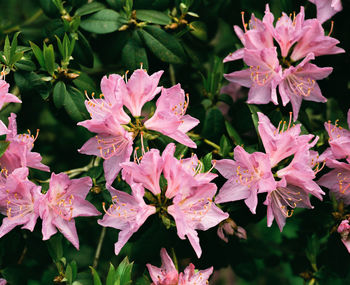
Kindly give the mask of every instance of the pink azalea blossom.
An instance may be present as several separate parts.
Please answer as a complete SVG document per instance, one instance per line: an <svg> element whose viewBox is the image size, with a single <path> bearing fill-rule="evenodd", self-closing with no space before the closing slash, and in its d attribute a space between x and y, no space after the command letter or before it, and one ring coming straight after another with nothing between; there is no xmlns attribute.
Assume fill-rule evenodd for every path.
<svg viewBox="0 0 350 285"><path fill-rule="evenodd" d="M159 153L159 150L155 149L152 149L144 154L140 163L132 162L126 162L121 164L122 169L122 176L129 184L134 183L141 183L143 187L149 190L155 195L157 195L161 193L159 182L160 176L162 172L163 168L163 160Z"/></svg>
<svg viewBox="0 0 350 285"><path fill-rule="evenodd" d="M191 263L185 268L184 273L179 273L179 285L205 285L210 284L208 280L210 276L213 272L213 267L207 268L209 269L201 270L199 271L195 270L195 266Z"/></svg>
<svg viewBox="0 0 350 285"><path fill-rule="evenodd" d="M195 266L191 263L185 268L184 272L179 274L175 267L173 262L164 248L161 248L161 254L162 266L159 268L150 264L146 264L148 269L152 280L153 281L152 285L206 285L210 282L208 280L213 271L213 267L203 270L195 270Z"/></svg>
<svg viewBox="0 0 350 285"><path fill-rule="evenodd" d="M122 248L133 234L139 229L149 216L155 213L156 209L154 206L146 205L143 199L144 193L144 189L141 184L134 184L136 183L130 185L132 190L132 195L126 193L115 189L112 187L108 188L112 195L113 204L106 210L106 213L102 219L97 221L101 226L108 227L112 227L121 230L118 237L118 241L115 245L115 253L117 256Z"/></svg>
<svg viewBox="0 0 350 285"><path fill-rule="evenodd" d="M284 177L279 181L277 182L277 186L275 190L269 192L264 203L267 207L267 224L270 228L274 219L275 219L278 225L281 232L282 232L287 217L289 217L293 214L294 208L298 207L301 208L313 208L310 203L308 192L301 188L292 184L289 184Z"/></svg>
<svg viewBox="0 0 350 285"><path fill-rule="evenodd" d="M161 259L162 263L161 267L159 268L150 264L146 265L148 269L150 275L153 282L152 285L177 285L178 283L178 272L172 260L168 254L165 248L162 248L160 252Z"/></svg>
<svg viewBox="0 0 350 285"><path fill-rule="evenodd" d="M221 203L240 200L244 199L246 204L253 214L255 213L257 204L258 203L257 194L274 190L277 187L271 171L271 166L269 156L260 152L256 152L252 154L247 153L242 147L238 146L234 150L234 160L225 159L216 161L215 167L228 181L223 185L215 199L216 203Z"/></svg>
<svg viewBox="0 0 350 285"><path fill-rule="evenodd" d="M23 102L14 95L10 93L8 93L9 89L9 85L6 81L2 79L2 75L0 78L0 109L2 109L3 105L6 103L12 102L15 103L21 103Z"/></svg>
<svg viewBox="0 0 350 285"><path fill-rule="evenodd" d="M185 99L185 94L179 83L171 88L163 88L160 96L156 104L157 108L153 116L148 120L144 124L147 129L154 130L170 137L184 145L189 147L196 148L196 144L185 134L190 130L196 126L199 122L199 120L185 114L189 101Z"/></svg>
<svg viewBox="0 0 350 285"><path fill-rule="evenodd" d="M338 126L337 121L334 126L330 122L330 121L325 123L325 128L328 133L329 137L329 143L331 148L331 152L333 156L337 159L348 159L350 156L350 131ZM350 126L350 110L349 108L347 116L348 126Z"/></svg>
<svg viewBox="0 0 350 285"><path fill-rule="evenodd" d="M37 209L37 201L43 196L41 193L41 187L36 185L27 178L29 172L27 168L16 168L7 178L5 184L0 187L0 212L6 216L3 220L0 229L0 238L17 226L21 224L23 229L27 229L33 231L38 217L39 217Z"/></svg>
<svg viewBox="0 0 350 285"><path fill-rule="evenodd" d="M337 230L341 237L341 239L343 243L347 249L350 254L350 235L349 237L350 231L350 227L349 220L343 220L339 226Z"/></svg>
<svg viewBox="0 0 350 285"><path fill-rule="evenodd" d="M304 11L304 7L300 7L300 12L293 19L285 13L282 13L282 16L277 19L276 23L274 28L273 24L273 20L266 24L267 28L273 36L279 45L281 52L282 57L287 57L290 49L300 38L305 31L304 25L304 18L305 16ZM269 17L273 19L273 15L271 13L269 9L269 4L266 5L265 16L269 14Z"/></svg>
<svg viewBox="0 0 350 285"><path fill-rule="evenodd" d="M283 80L279 85L279 92L281 96L284 107L290 100L293 109L294 121L297 119L301 104L302 100L305 100L319 102L325 102L328 100L324 97L323 97L320 89L316 81L317 80L323 79L329 76L333 69L334 68L328 67L320 68L315 65L310 63L310 60L314 59L314 55L310 53L296 67L292 66L287 69L283 70Z"/></svg>
<svg viewBox="0 0 350 285"><path fill-rule="evenodd" d="M52 173L49 186L49 189L39 202L39 213L42 220L42 228L43 240L47 240L59 230L78 250L79 248L79 241L75 225L75 221L74 218L80 216L96 216L101 214L92 204L85 200L85 199L92 185L91 177L85 177L77 179L71 179L64 173L56 174Z"/></svg>
<svg viewBox="0 0 350 285"><path fill-rule="evenodd" d="M299 124L291 126L291 117L287 126L286 121L280 122L277 128L272 124L267 116L260 112L257 112L259 120L258 125L258 130L263 144L266 152L269 156L272 167L275 167L278 163L284 159L293 155L300 150L307 150L315 145L318 139L317 136L310 144L309 142L315 137L312 135L300 135L301 131L301 125Z"/></svg>
<svg viewBox="0 0 350 285"><path fill-rule="evenodd" d="M342 200L345 205L350 205L350 164L345 162L340 162L334 159L329 159L329 157L326 161L326 165L331 168L333 168L331 171L323 175L317 182L320 185L325 187L329 189L331 193L333 193L338 200Z"/></svg>
<svg viewBox="0 0 350 285"><path fill-rule="evenodd" d="M206 230L219 224L221 221L226 219L229 215L218 208L212 200L216 192L217 188L215 184L211 183L208 183L192 189L192 194L186 196L181 194L181 192L176 195L173 200L173 204L169 206L167 210L170 215L172 215L175 220L178 236L182 239L188 238L198 257L199 258L202 252L199 242L199 239L196 230Z"/></svg>
<svg viewBox="0 0 350 285"><path fill-rule="evenodd" d="M159 71L155 73L150 76L147 74L146 70L142 69L138 69L133 73L128 81L120 86L121 90L121 94L123 94L123 103L129 110L134 117L138 117L141 116L141 110L143 106L146 102L150 101L161 91L161 87L157 87L161 76L163 73L163 71Z"/></svg>
<svg viewBox="0 0 350 285"><path fill-rule="evenodd" d="M245 96L243 92L242 91L241 85L231 82L229 84L222 87L220 91L220 94L226 94L230 96L232 98L233 102L235 102L241 98L242 98Z"/></svg>
<svg viewBox="0 0 350 285"><path fill-rule="evenodd" d="M5 280L6 279L0 278L0 285L6 285L7 283L7 281Z"/></svg>
<svg viewBox="0 0 350 285"><path fill-rule="evenodd" d="M258 50L248 49L244 49L243 61L251 68L240 71L233 72L229 74L224 75L227 80L250 88L247 102L250 104L266 104L271 101L275 104L278 104L276 89L282 78L282 69L278 62L276 47L266 48Z"/></svg>
<svg viewBox="0 0 350 285"><path fill-rule="evenodd" d="M310 53L313 53L315 57L317 56L335 54L342 53L346 52L343 49L336 46L339 42L338 40L329 36L325 36L324 30L319 20L315 19L309 19L304 22L305 30L301 37L296 44L290 57L293 62L300 60L305 57Z"/></svg>
<svg viewBox="0 0 350 285"><path fill-rule="evenodd" d="M308 0L312 3L316 5L317 11L317 18L321 23L321 24L329 19L334 15L342 10L342 4L340 0Z"/></svg>
<svg viewBox="0 0 350 285"><path fill-rule="evenodd" d="M218 228L217 233L220 239L221 239L227 243L229 242L227 235L235 235L239 238L242 239L247 239L247 235L245 229L237 225L232 219L228 218L228 219L220 223L219 227Z"/></svg>
<svg viewBox="0 0 350 285"><path fill-rule="evenodd" d="M242 20L244 28L244 32L240 27L235 25L234 28L236 34L241 41L245 48L249 49L258 50L265 48L270 48L274 47L272 34L267 27L267 25L272 25L274 19L272 13L266 13L262 21L256 18L254 14L252 14L248 25L244 20L244 14L242 11ZM243 58L244 54L244 49L242 48L228 55L224 60L224 62L227 62Z"/></svg>
<svg viewBox="0 0 350 285"><path fill-rule="evenodd" d="M6 140L10 142L9 146L3 155L0 159L0 164L2 168L7 170L9 174L10 173L17 168L24 167L29 167L39 169L45 171L49 171L49 167L41 163L42 158L40 154L35 152L31 151L34 145L34 142L39 134L37 133L36 137L35 137L29 133L27 134L17 134L17 130L16 115L12 112L9 118L9 124L7 133Z"/></svg>
<svg viewBox="0 0 350 285"><path fill-rule="evenodd" d="M91 123L94 124L94 131L98 133L98 134L87 141L78 151L85 154L98 156L103 158L104 162L103 164L107 185L111 185L121 169L120 164L121 163L129 160L132 152L133 138L132 133L126 131L116 118L114 116L115 113L110 113L102 122L98 121L96 125L91 119ZM84 125L82 121L81 125Z"/></svg>

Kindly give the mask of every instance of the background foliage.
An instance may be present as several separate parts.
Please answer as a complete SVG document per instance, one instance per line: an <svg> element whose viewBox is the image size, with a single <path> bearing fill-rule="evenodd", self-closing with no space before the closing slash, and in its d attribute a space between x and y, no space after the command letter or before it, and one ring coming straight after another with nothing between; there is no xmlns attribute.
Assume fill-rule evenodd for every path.
<svg viewBox="0 0 350 285"><path fill-rule="evenodd" d="M18 113L18 124L20 131L40 129L40 134L34 149L42 154L44 163L55 173L88 165L91 157L76 152L92 134L75 123L88 118L84 103L84 92L100 94L99 83L103 75L113 73L124 74L140 67L140 63L151 73L164 69L160 85L168 87L180 82L183 89L190 94L189 113L202 121L191 134L198 146L196 153L200 158L211 152L214 159L231 158L233 146L243 144L249 151L262 150L255 128L254 116L259 107L276 124L291 111L291 106L279 108L271 104L256 107L245 104L246 95L234 103L231 97L220 93L221 87L227 83L222 74L243 68L241 61L225 64L221 61L228 53L242 47L231 26L241 24L241 10L261 18L265 7L265 1L241 0L174 0L102 0L98 1L76 0L13 0L0 2L0 39L1 61L9 73L6 77L11 86L11 93L19 95L24 103L7 105L1 112L0 117L6 124L8 115L12 112ZM81 248L78 252L64 239L57 235L47 242L42 242L39 227L32 233L17 228L0 240L0 273L12 284L52 284L61 271L69 284L99 284L98 274L103 283L113 278L114 271L126 256L133 262L131 278L135 284L149 284L145 263L158 264L160 247L174 248L181 269L191 260L199 269L214 266L215 270L232 267L236 284L301 284L305 282L325 284L345 284L350 278L350 257L333 228L338 222L332 200L326 195L323 202L312 198L313 210L298 209L280 234L276 223L270 228L266 227L266 208L261 202L256 215L252 215L241 200L223 207L237 223L247 230L248 238L245 242L232 236L228 245L217 237L216 228L199 233L203 250L202 258L198 261L188 242L180 240L173 229L167 230L155 215L132 237L119 256L114 255L113 247L118 231L108 227L93 280L89 266L93 265L95 252L102 228L96 223L97 218L76 219ZM320 66L333 66L334 70L330 77L319 82L323 95L329 99L325 104L304 101L298 118L308 132L320 136L317 149L322 152L326 147L328 138L324 130L323 121L340 119L340 125L346 125L345 115L350 105L349 86L349 56L345 54L318 58L316 64ZM87 175L92 176L95 186L87 198L102 212L101 202L110 199L104 184L103 171L101 165L88 169ZM306 17L316 17L316 7L307 1L275 0L268 3L276 17L283 11L290 13L299 11L300 4L306 6ZM343 1L344 10L334 17L335 27L332 36L340 40L342 48L349 52L348 19L349 1ZM50 178L47 173L31 170L31 174L38 182ZM157 144L150 142L148 146L163 149L170 140L164 136ZM125 260L119 269L119 276L130 273L131 265ZM225 117L219 108L223 101L231 107ZM192 150L178 146L178 154L190 155ZM225 179L219 178L215 180L219 188ZM124 187L121 181L115 184L118 189ZM229 281L218 281L214 284L225 284ZM326 30L331 27L328 21L324 26ZM111 265L111 274L106 277ZM122 279L119 284L127 284ZM148 108L155 108L151 103ZM214 143L208 144L205 139Z"/></svg>

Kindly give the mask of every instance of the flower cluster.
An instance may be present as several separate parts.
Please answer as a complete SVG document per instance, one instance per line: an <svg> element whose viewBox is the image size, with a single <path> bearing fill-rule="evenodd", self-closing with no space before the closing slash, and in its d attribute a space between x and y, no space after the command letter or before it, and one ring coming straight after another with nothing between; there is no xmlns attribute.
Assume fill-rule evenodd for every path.
<svg viewBox="0 0 350 285"><path fill-rule="evenodd" d="M316 81L327 77L333 71L331 67L321 68L310 62L317 56L341 53L345 51L336 46L340 41L326 35L320 21L316 19L304 19L304 8L301 7L300 13L291 17L284 13L274 24L274 18L267 4L263 20L258 19L252 14L249 24L245 24L242 12L244 31L237 26L233 26L244 47L227 56L224 62L242 59L249 68L244 70L230 73L225 75L225 79L249 88L248 104L266 104L271 101L278 106L277 87L284 106L291 101L295 120L297 119L302 100L306 100L318 102L326 102L326 98L322 96L321 91ZM274 43L278 42L278 48Z"/></svg>
<svg viewBox="0 0 350 285"><path fill-rule="evenodd" d="M261 193L267 193L266 199L264 203L267 207L267 222L270 227L275 218L281 232L285 224L286 218L291 216L293 209L297 207L308 208L312 208L309 199L309 193L320 199L324 193L317 184L313 180L320 169L319 163L317 163L317 153L309 149L316 144L318 138L313 139L314 135L301 135L301 129L299 124L291 126L291 117L288 126L285 121L280 123L277 129L273 126L267 116L258 112L259 120L259 125L258 130L265 149L265 153L260 152L248 153L241 146L237 146L234 150L234 160L225 159L217 161L215 168L228 180L220 190L215 200L217 203L221 203L239 200L244 200L252 213L255 213L258 201L257 195ZM290 163L287 166L286 161Z"/></svg>
<svg viewBox="0 0 350 285"><path fill-rule="evenodd" d="M118 254L121 249L133 233L137 231L149 216L157 212L170 221L170 216L175 220L178 236L182 239L188 238L198 257L200 257L202 252L199 243L199 239L196 230L206 230L215 226L227 218L228 214L219 209L213 201L217 188L215 184L210 182L216 175L208 172L200 173L201 164L195 155L187 159L178 160L174 157L175 145L170 143L160 156L158 149L152 149L145 153L140 161L121 163L123 177L133 190L131 195L110 187L113 202L107 210L103 219L99 221L100 225L120 229L118 241L115 245L115 253ZM144 198L151 203L146 205ZM161 184L162 179L167 182Z"/></svg>
<svg viewBox="0 0 350 285"><path fill-rule="evenodd" d="M204 285L209 284L208 280L213 271L213 267L200 271L196 270L192 263L188 265L185 269L183 273L179 273L174 264L172 260L165 249L162 247L160 254L162 262L161 268L159 268L150 264L146 264L150 275L153 282L152 285Z"/></svg>
<svg viewBox="0 0 350 285"><path fill-rule="evenodd" d="M111 185L121 169L120 164L129 160L133 149L133 141L138 134L144 135L149 130L157 131L189 147L195 148L196 144L185 134L190 130L196 126L199 122L197 119L185 114L188 106L188 98L179 84L169 88L157 87L163 71L159 71L149 76L146 71L142 69L137 69L126 82L123 77L113 74L108 77L103 77L101 84L101 89L102 93L99 99L94 98L86 100L85 105L91 116L91 119L78 123L80 125L97 134L85 143L79 151L85 154L98 156L104 158L104 169L107 185ZM156 103L157 108L153 116L144 122L144 117L142 117L142 108L146 102L150 101L160 92L162 92ZM124 107L128 109L128 114L125 112Z"/></svg>
<svg viewBox="0 0 350 285"><path fill-rule="evenodd" d="M329 136L329 143L330 147L322 154L321 158L326 160L326 167L333 168L330 172L322 176L318 181L319 185L326 187L333 193L338 200L342 200L345 205L350 205L350 131L342 128L338 124L332 125L330 121L325 123L325 128ZM350 127L350 108L348 114L348 124Z"/></svg>
<svg viewBox="0 0 350 285"><path fill-rule="evenodd" d="M33 232L38 216L43 220L42 227L43 240L47 240L57 232L57 227L67 239L71 241L74 246L79 250L79 241L75 226L74 218L78 216L95 216L100 214L93 205L86 201L85 198L92 185L91 177L87 177L71 180L67 175L63 173L56 175L52 173L49 189L45 194L42 194L41 188L28 179L29 172L29 168L33 168L45 171L49 171L49 167L41 163L42 158L40 154L32 151L38 132L35 137L29 132L26 134L18 134L17 130L16 115L12 113L9 118L8 129L1 121L0 128L1 134L6 134L6 140L8 147L0 158L1 173L0 178L0 213L6 216L3 220L0 229L0 238L19 225ZM14 95L7 93L9 85L1 79L1 91L0 95L1 105L5 102L21 102Z"/></svg>

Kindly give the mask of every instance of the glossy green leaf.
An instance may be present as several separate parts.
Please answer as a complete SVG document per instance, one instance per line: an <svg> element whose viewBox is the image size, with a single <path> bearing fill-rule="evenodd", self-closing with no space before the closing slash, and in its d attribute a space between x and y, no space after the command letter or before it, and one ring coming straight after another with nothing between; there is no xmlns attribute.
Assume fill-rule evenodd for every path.
<svg viewBox="0 0 350 285"><path fill-rule="evenodd" d="M171 24L171 20L168 15L162 12L154 10L136 10L136 18L139 20L146 22L153 23L153 24L166 25Z"/></svg>
<svg viewBox="0 0 350 285"><path fill-rule="evenodd" d="M96 285L102 285L102 283L98 273L94 268L90 266L91 272L92 270L93 280L93 284Z"/></svg>
<svg viewBox="0 0 350 285"><path fill-rule="evenodd" d="M62 235L58 233L50 238L47 242L49 253L54 262L58 262L62 259L63 255L62 236Z"/></svg>
<svg viewBox="0 0 350 285"><path fill-rule="evenodd" d="M36 70L36 66L35 65L30 59L24 58L18 61L14 64L16 68L27 71L32 71Z"/></svg>
<svg viewBox="0 0 350 285"><path fill-rule="evenodd" d="M57 108L61 108L63 106L67 92L65 83L61 81L60 81L55 84L53 91L53 101L55 105Z"/></svg>
<svg viewBox="0 0 350 285"><path fill-rule="evenodd" d="M172 35L157 27L148 26L141 30L140 29L140 33L143 39L147 46L152 52L156 57L165 62L177 64L180 64L184 62L185 55L182 47L178 40Z"/></svg>
<svg viewBox="0 0 350 285"><path fill-rule="evenodd" d="M224 130L224 123L225 121L223 116L221 112L218 108L215 107L208 110L203 126L202 135L205 137L209 139L213 139L218 140L221 136Z"/></svg>
<svg viewBox="0 0 350 285"><path fill-rule="evenodd" d="M132 35L129 39L125 45L122 50L122 60L127 69L131 70L135 70L139 68L141 63L143 64L143 68L148 69L148 61L147 54L139 35L137 31L134 31Z"/></svg>
<svg viewBox="0 0 350 285"><path fill-rule="evenodd" d="M43 57L44 55L45 65L46 69L48 73L52 75L54 74L55 66L55 58L53 46L51 43L49 46L46 46L46 44L44 44Z"/></svg>
<svg viewBox="0 0 350 285"><path fill-rule="evenodd" d="M80 26L86 31L95 33L102 34L110 33L116 31L120 28L122 24L119 20L120 15L116 11L109 9L103 9L89 17L88 18L81 21Z"/></svg>
<svg viewBox="0 0 350 285"><path fill-rule="evenodd" d="M131 273L133 265L133 261L131 264L129 261L127 257L125 257L121 263L119 265L115 272L116 276L119 277L120 283L121 284L125 285L133 283L132 282L131 277Z"/></svg>
<svg viewBox="0 0 350 285"><path fill-rule="evenodd" d="M223 157L227 157L230 151L232 151L232 147L228 138L224 135L223 134L220 140L220 153Z"/></svg>
<svg viewBox="0 0 350 285"><path fill-rule="evenodd" d="M87 113L84 102L85 98L83 94L77 89L76 88L71 86L67 86L67 92L63 105L66 111L71 118L76 121L81 121L87 118Z"/></svg>
<svg viewBox="0 0 350 285"><path fill-rule="evenodd" d="M80 73L79 77L73 80L73 84L82 92L85 92L85 90L88 94L97 93L97 88L95 82L85 73Z"/></svg>
<svg viewBox="0 0 350 285"><path fill-rule="evenodd" d="M93 67L94 60L94 56L92 50L92 49L88 41L83 34L79 31L78 32L78 39L75 44L73 54L74 59L81 64L87 67Z"/></svg>
<svg viewBox="0 0 350 285"><path fill-rule="evenodd" d="M244 143L238 132L236 130L229 122L225 121L226 130L228 134L233 141L236 145L243 145Z"/></svg>
<svg viewBox="0 0 350 285"><path fill-rule="evenodd" d="M107 275L106 281L106 285L115 285L116 273L115 269L112 263L110 263L110 267Z"/></svg>
<svg viewBox="0 0 350 285"><path fill-rule="evenodd" d="M206 172L210 170L212 166L212 152L208 152L210 153L206 154L202 160L203 164L203 172Z"/></svg>
<svg viewBox="0 0 350 285"><path fill-rule="evenodd" d="M92 3L88 3L77 9L75 13L76 16L82 16L90 14L101 10L105 8L105 7L102 3L98 2L90 2Z"/></svg>

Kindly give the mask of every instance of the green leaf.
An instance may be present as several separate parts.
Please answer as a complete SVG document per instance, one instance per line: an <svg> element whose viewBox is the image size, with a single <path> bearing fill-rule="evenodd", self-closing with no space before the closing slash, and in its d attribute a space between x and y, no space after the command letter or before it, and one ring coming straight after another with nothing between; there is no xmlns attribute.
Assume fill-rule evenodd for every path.
<svg viewBox="0 0 350 285"><path fill-rule="evenodd" d="M127 285L127 284L131 284L132 280L131 279L131 273L133 265L133 261L132 263L129 262L128 257L125 257L124 259L119 265L115 273L117 275L115 276L120 278L120 284Z"/></svg>
<svg viewBox="0 0 350 285"><path fill-rule="evenodd" d="M36 66L35 65L30 59L24 58L14 64L16 68L27 71L32 71L36 70Z"/></svg>
<svg viewBox="0 0 350 285"><path fill-rule="evenodd" d="M141 33L143 39L147 46L152 52L156 57L165 62L177 64L180 64L184 62L185 55L182 47L177 38L157 27L149 26L140 31L140 35Z"/></svg>
<svg viewBox="0 0 350 285"><path fill-rule="evenodd" d="M204 22L199 21L195 21L190 23L191 30L190 33L197 38L202 41L207 41L207 28Z"/></svg>
<svg viewBox="0 0 350 285"><path fill-rule="evenodd" d="M15 61L14 57L16 53L17 47L17 39L20 32L17 32L13 37L11 44L10 53L10 65L16 62L16 59ZM22 52L18 53L18 54L22 55L19 58L20 59L23 54ZM18 58L18 56L16 57Z"/></svg>
<svg viewBox="0 0 350 285"><path fill-rule="evenodd" d="M63 106L65 99L66 95L67 97L67 92L65 83L61 81L58 81L54 87L53 92L53 101L55 105L57 108L61 108Z"/></svg>
<svg viewBox="0 0 350 285"><path fill-rule="evenodd" d="M92 2L84 5L77 9L75 13L75 16L82 16L90 14L101 10L105 8L105 7L102 3L98 2Z"/></svg>
<svg viewBox="0 0 350 285"><path fill-rule="evenodd" d="M62 235L60 234L56 234L49 239L47 243L48 247L48 250L51 257L55 263L59 262L63 256L62 237Z"/></svg>
<svg viewBox="0 0 350 285"><path fill-rule="evenodd" d="M79 31L78 32L78 39L74 47L73 55L74 59L80 63L81 64L87 67L93 67L94 59L94 57L91 46L83 34Z"/></svg>
<svg viewBox="0 0 350 285"><path fill-rule="evenodd" d="M162 12L154 10L136 10L136 18L142 21L152 23L154 24L165 25L171 24L171 20L168 15Z"/></svg>
<svg viewBox="0 0 350 285"><path fill-rule="evenodd" d="M244 143L242 139L236 130L229 122L225 121L226 130L228 134L233 141L236 145L243 145Z"/></svg>
<svg viewBox="0 0 350 285"><path fill-rule="evenodd" d="M220 154L224 157L228 156L229 153L232 149L232 147L229 140L228 139L228 138L224 135L223 134L220 140Z"/></svg>
<svg viewBox="0 0 350 285"><path fill-rule="evenodd" d="M65 275L66 280L67 278L67 283L70 285L72 284L73 278L72 268L71 267L69 263L66 268Z"/></svg>
<svg viewBox="0 0 350 285"><path fill-rule="evenodd" d="M34 55L39 63L41 67L45 69L45 63L44 56L42 51L37 45L32 42L29 42L31 47L34 54Z"/></svg>
<svg viewBox="0 0 350 285"><path fill-rule="evenodd" d="M45 65L47 72L51 75L55 74L54 73L55 67L55 58L53 46L51 43L48 47L44 42L44 49L43 51L44 55Z"/></svg>
<svg viewBox="0 0 350 285"><path fill-rule="evenodd" d="M124 1L125 0L106 0L107 3L114 9L118 11L122 8Z"/></svg>
<svg viewBox="0 0 350 285"><path fill-rule="evenodd" d="M76 121L81 121L87 118L87 112L84 103L85 99L82 93L77 89L71 86L67 86L67 93L65 97L64 103L63 105L66 111L71 118Z"/></svg>
<svg viewBox="0 0 350 285"><path fill-rule="evenodd" d="M3 154L4 154L8 147L10 142L8 141L0 141L0 156L1 158Z"/></svg>
<svg viewBox="0 0 350 285"><path fill-rule="evenodd" d="M258 123L259 119L257 113L258 112L260 112L260 110L257 106L249 104L247 104L249 109L251 113L253 123L256 130L257 134L259 134L258 127Z"/></svg>
<svg viewBox="0 0 350 285"><path fill-rule="evenodd" d="M203 172L206 172L210 170L212 166L212 152L208 152L210 153L206 154L202 160L203 160Z"/></svg>
<svg viewBox="0 0 350 285"><path fill-rule="evenodd" d="M206 116L202 132L202 136L207 138L209 139L213 139L218 140L221 136L224 131L224 123L225 121L223 116L220 110L216 107L209 109Z"/></svg>
<svg viewBox="0 0 350 285"><path fill-rule="evenodd" d="M72 81L75 86L82 92L86 92L85 91L89 94L94 93L92 92L97 93L97 89L94 81L85 73L80 73L78 77Z"/></svg>
<svg viewBox="0 0 350 285"><path fill-rule="evenodd" d="M129 39L125 45L122 50L122 60L124 64L128 69L133 70L140 68L140 64L142 63L144 69L148 69L148 60L146 51L142 44L142 42L139 35L137 31L134 31L132 35Z"/></svg>
<svg viewBox="0 0 350 285"><path fill-rule="evenodd" d="M116 272L114 267L112 263L110 263L110 266L106 281L106 285L115 285L115 278Z"/></svg>
<svg viewBox="0 0 350 285"><path fill-rule="evenodd" d="M5 61L7 65L9 64L10 60L11 47L8 35L6 35L4 46L4 50L3 55L5 57Z"/></svg>
<svg viewBox="0 0 350 285"><path fill-rule="evenodd" d="M104 9L94 14L88 18L81 21L80 25L84 30L95 33L102 34L110 33L118 30L122 25L122 24L119 20L119 13L113 10L109 9Z"/></svg>
<svg viewBox="0 0 350 285"><path fill-rule="evenodd" d="M100 278L97 272L94 268L90 266L91 271L92 271L93 277L93 281L94 283L92 284L97 285L102 285L101 279Z"/></svg>

